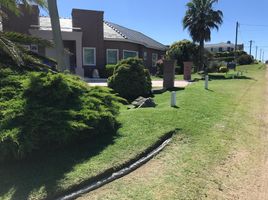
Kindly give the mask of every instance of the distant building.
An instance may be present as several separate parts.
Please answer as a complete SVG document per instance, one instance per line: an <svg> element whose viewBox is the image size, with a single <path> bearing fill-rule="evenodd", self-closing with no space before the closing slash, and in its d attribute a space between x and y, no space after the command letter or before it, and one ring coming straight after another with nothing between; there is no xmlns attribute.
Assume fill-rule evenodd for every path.
<svg viewBox="0 0 268 200"><path fill-rule="evenodd" d="M233 44L229 41L225 43L224 42L216 44L207 44L205 45L205 49L212 53L225 52L231 52L235 50L235 44ZM244 45L242 44L238 44L237 46L237 50L239 50L243 51L244 49Z"/></svg>

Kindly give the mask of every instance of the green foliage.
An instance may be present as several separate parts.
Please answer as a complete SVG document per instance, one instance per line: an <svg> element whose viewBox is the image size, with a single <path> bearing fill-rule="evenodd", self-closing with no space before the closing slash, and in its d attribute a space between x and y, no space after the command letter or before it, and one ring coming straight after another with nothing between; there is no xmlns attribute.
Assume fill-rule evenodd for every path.
<svg viewBox="0 0 268 200"><path fill-rule="evenodd" d="M247 53L243 51L234 51L230 52L226 51L227 52L218 52L214 54L214 56L215 60L227 62L232 62L234 61L236 56L246 55Z"/></svg>
<svg viewBox="0 0 268 200"><path fill-rule="evenodd" d="M183 22L184 29L188 28L190 35L192 38L194 42L199 42L203 43L205 41L210 41L211 39L211 29L215 29L213 28L219 29L219 25L221 25L223 21L223 15L222 11L213 9L213 4L217 2L216 0L191 0L187 5L187 9Z"/></svg>
<svg viewBox="0 0 268 200"><path fill-rule="evenodd" d="M157 69L156 76L160 76L159 77L163 76L164 70L164 63L162 59L161 59L157 61L156 65Z"/></svg>
<svg viewBox="0 0 268 200"><path fill-rule="evenodd" d="M20 15L20 11L18 5L20 4L24 4L24 6L30 10L31 10L31 5L37 5L44 9L48 8L47 7L47 1L45 0L0 0L0 5L11 12L12 12L18 16ZM0 11L0 16L6 17L6 13Z"/></svg>
<svg viewBox="0 0 268 200"><path fill-rule="evenodd" d="M196 55L198 51L198 47L195 44L188 40L183 40L173 43L167 51L166 54L169 59L173 59L177 60L177 64L179 65L183 64L184 61L193 61L194 56Z"/></svg>
<svg viewBox="0 0 268 200"><path fill-rule="evenodd" d="M220 67L224 65L224 63L220 61L216 60L212 60L214 61L209 62L208 70L210 73L213 72L218 72Z"/></svg>
<svg viewBox="0 0 268 200"><path fill-rule="evenodd" d="M105 67L106 72L106 76L109 77L113 75L115 70L116 66L115 64L107 64Z"/></svg>
<svg viewBox="0 0 268 200"><path fill-rule="evenodd" d="M103 134L110 134L114 133L117 126L116 117L119 108L118 101L121 99L112 94L109 88L90 88L77 77L71 75L33 72L27 72L21 73L10 70L3 67L0 71L0 128L0 161L6 160L21 159L26 157L34 151L39 150L51 149L65 145L71 144L78 141L94 137L98 137Z"/></svg>
<svg viewBox="0 0 268 200"><path fill-rule="evenodd" d="M246 55L241 55L237 60L238 64L241 65L246 65L254 63L254 60L252 56L245 54Z"/></svg>
<svg viewBox="0 0 268 200"><path fill-rule="evenodd" d="M143 62L141 59L133 58L129 58L119 62L117 65L113 75L108 80L108 86L111 88L120 95L120 96L129 100L133 100L139 96L150 96L152 87L151 82L151 78L148 70L144 68Z"/></svg>
<svg viewBox="0 0 268 200"><path fill-rule="evenodd" d="M220 67L219 70L219 72L224 73L226 73L230 70L228 68L224 66L225 67Z"/></svg>

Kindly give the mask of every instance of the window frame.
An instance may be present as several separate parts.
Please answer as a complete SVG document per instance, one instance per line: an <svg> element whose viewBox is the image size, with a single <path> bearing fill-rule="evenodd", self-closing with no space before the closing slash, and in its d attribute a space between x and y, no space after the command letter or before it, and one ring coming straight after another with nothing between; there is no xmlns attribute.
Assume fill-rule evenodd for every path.
<svg viewBox="0 0 268 200"><path fill-rule="evenodd" d="M83 47L83 65L86 66L96 66L96 48L94 47ZM85 58L85 50L89 50L87 49L93 50L94 54L94 63L86 63Z"/></svg>
<svg viewBox="0 0 268 200"><path fill-rule="evenodd" d="M143 57L144 61L147 61L148 59L148 52L146 51L143 52Z"/></svg>
<svg viewBox="0 0 268 200"><path fill-rule="evenodd" d="M123 50L123 59L127 59L125 57L125 52L137 53L136 54L136 56L134 58L136 57L139 58L139 52L138 51L128 50Z"/></svg>
<svg viewBox="0 0 268 200"><path fill-rule="evenodd" d="M119 49L106 49L106 64L117 64L119 61ZM117 53L117 59L116 57L117 61L116 63L109 63L108 60L108 51L116 51Z"/></svg>
<svg viewBox="0 0 268 200"><path fill-rule="evenodd" d="M152 53L152 67L156 67L157 65L158 57L158 53ZM155 66L154 64L154 55L156 55L156 57Z"/></svg>

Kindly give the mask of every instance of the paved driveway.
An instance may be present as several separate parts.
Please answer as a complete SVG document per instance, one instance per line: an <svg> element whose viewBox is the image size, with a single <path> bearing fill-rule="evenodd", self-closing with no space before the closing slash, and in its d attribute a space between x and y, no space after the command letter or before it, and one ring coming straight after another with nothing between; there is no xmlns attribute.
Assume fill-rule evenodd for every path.
<svg viewBox="0 0 268 200"><path fill-rule="evenodd" d="M90 80L88 81L87 81L90 86L105 86L103 87L107 86L107 82L106 80L96 81L91 82ZM175 87L178 87L183 88L190 84L188 81L175 81ZM163 81L152 81L152 87L155 88L162 88L163 86Z"/></svg>

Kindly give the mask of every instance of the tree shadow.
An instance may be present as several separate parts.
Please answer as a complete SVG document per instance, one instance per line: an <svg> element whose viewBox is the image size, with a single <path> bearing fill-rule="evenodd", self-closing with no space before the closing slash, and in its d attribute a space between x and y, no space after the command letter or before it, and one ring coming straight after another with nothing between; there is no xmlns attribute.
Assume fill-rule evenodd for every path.
<svg viewBox="0 0 268 200"><path fill-rule="evenodd" d="M16 162L1 164L0 169L0 195L1 197L13 189L14 192L9 199L16 200L29 199L29 197L33 191L37 192L40 188L44 189L49 196L42 198L47 199L52 199L62 193L60 188L58 188L58 182L64 178L65 174L73 170L73 169L77 164L82 163L97 155L109 145L114 144L114 139L117 137L115 132L101 137L95 137L88 140L90 141L81 141L75 145L71 145L56 149L52 151L41 152L37 152L26 160L20 162Z"/></svg>

